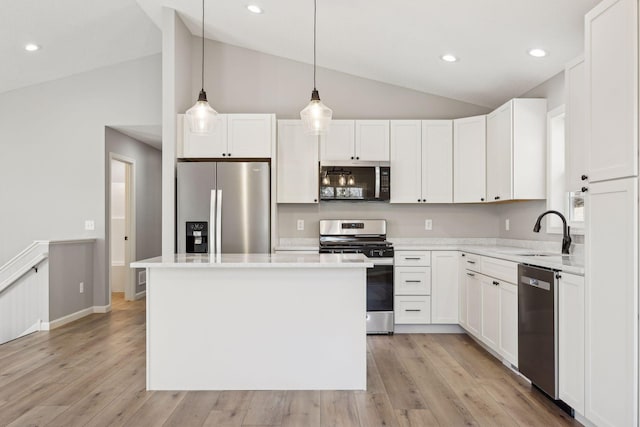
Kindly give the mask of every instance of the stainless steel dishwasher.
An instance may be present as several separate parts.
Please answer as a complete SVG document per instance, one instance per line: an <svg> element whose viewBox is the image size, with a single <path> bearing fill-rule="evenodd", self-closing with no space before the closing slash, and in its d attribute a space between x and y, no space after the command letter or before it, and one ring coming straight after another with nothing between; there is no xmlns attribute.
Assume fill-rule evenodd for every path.
<svg viewBox="0 0 640 427"><path fill-rule="evenodd" d="M518 269L518 370L536 386L554 400L558 400L558 324L557 307L558 301L557 272L553 270L524 264L519 264Z"/></svg>

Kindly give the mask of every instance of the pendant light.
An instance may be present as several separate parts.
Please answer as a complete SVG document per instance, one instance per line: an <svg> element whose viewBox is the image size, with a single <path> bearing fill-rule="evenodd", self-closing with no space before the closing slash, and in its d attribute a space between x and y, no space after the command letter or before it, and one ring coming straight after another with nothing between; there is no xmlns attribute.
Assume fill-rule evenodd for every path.
<svg viewBox="0 0 640 427"><path fill-rule="evenodd" d="M205 28L204 17L204 0L202 0L202 53L201 76L201 89L197 101L193 107L186 111L186 115L189 126L192 133L201 134L206 134L211 133L217 123L217 117L218 113L209 105L204 88L204 55L205 43L204 32Z"/></svg>
<svg viewBox="0 0 640 427"><path fill-rule="evenodd" d="M332 115L332 110L323 104L320 99L318 90L316 88L316 42L317 0L314 0L314 70L313 74L314 86L311 96L311 102L300 112L300 116L308 133L312 135L324 135L328 130Z"/></svg>

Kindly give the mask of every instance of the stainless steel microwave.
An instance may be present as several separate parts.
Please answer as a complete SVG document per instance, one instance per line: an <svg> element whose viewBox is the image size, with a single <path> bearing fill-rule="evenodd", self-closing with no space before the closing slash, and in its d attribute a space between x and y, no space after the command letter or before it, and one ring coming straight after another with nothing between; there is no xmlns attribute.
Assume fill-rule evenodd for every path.
<svg viewBox="0 0 640 427"><path fill-rule="evenodd" d="M327 201L345 200L362 201L390 201L390 171L389 162L359 162L355 164L331 165L321 165L320 170L320 200Z"/></svg>

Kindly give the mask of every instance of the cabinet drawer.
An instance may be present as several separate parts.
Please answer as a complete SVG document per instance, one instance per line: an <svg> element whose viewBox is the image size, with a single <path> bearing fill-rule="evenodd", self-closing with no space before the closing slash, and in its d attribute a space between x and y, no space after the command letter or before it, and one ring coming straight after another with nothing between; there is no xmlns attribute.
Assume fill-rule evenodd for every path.
<svg viewBox="0 0 640 427"><path fill-rule="evenodd" d="M482 269L481 261L482 257L478 255L467 253L461 253L461 259L463 263L463 268L473 271L478 272L482 272L481 267Z"/></svg>
<svg viewBox="0 0 640 427"><path fill-rule="evenodd" d="M482 257L481 260L481 272L486 275L492 277L511 283L517 283L517 263L494 258Z"/></svg>
<svg viewBox="0 0 640 427"><path fill-rule="evenodd" d="M395 293L397 295L431 295L431 267L395 267L394 281Z"/></svg>
<svg viewBox="0 0 640 427"><path fill-rule="evenodd" d="M431 266L431 251L396 251L395 254L394 264L397 266Z"/></svg>
<svg viewBox="0 0 640 427"><path fill-rule="evenodd" d="M431 296L399 296L395 298L395 324L431 324Z"/></svg>

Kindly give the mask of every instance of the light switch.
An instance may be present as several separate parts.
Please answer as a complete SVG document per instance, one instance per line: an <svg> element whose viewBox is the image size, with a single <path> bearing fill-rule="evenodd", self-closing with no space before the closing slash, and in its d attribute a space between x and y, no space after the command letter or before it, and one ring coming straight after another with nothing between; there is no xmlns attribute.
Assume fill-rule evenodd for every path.
<svg viewBox="0 0 640 427"><path fill-rule="evenodd" d="M299 231L303 231L304 229L304 220L302 219L298 219L297 222L297 230Z"/></svg>
<svg viewBox="0 0 640 427"><path fill-rule="evenodd" d="M94 220L85 220L85 230L90 231L96 230L95 229L95 224Z"/></svg>
<svg viewBox="0 0 640 427"><path fill-rule="evenodd" d="M429 230L428 231L432 230L432 220L430 219L426 219L425 222L425 230Z"/></svg>

